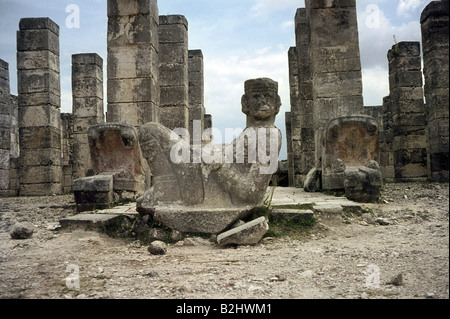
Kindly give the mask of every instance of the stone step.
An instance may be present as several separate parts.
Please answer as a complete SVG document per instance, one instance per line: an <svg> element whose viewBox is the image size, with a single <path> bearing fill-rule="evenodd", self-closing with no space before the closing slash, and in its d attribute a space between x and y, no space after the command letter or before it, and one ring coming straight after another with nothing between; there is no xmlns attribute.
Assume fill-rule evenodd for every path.
<svg viewBox="0 0 450 319"><path fill-rule="evenodd" d="M274 208L271 213L270 215L274 218L280 220L298 221L308 219L314 217L314 212L311 210L289 209L284 209Z"/></svg>
<svg viewBox="0 0 450 319"><path fill-rule="evenodd" d="M136 210L136 203L131 203L129 204L115 207L110 209L100 210L93 212L84 212L84 213L60 219L59 222L63 228L83 228L90 227L96 229L106 227L112 225L117 222L124 216L131 218L137 217L139 214Z"/></svg>
<svg viewBox="0 0 450 319"><path fill-rule="evenodd" d="M93 228L98 229L109 226L113 224L121 218L121 216L116 214L79 214L77 215L60 219L59 222L63 228L88 228L92 227Z"/></svg>

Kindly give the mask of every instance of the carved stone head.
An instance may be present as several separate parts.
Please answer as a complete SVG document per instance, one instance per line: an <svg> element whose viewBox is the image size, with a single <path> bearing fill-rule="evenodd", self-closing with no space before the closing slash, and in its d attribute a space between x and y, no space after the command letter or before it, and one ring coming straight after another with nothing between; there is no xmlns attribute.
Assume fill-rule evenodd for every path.
<svg viewBox="0 0 450 319"><path fill-rule="evenodd" d="M276 116L279 113L281 105L281 100L278 94L278 83L268 78L260 78L258 79L249 80L245 82L245 93L242 99L242 112L247 115L248 122L253 123L258 122L266 124L273 124Z"/></svg>

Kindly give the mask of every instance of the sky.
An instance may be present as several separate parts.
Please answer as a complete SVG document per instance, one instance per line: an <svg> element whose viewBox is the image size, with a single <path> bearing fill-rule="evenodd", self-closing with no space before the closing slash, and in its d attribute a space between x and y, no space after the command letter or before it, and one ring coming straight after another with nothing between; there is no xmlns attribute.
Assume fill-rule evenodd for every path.
<svg viewBox="0 0 450 319"><path fill-rule="evenodd" d="M245 128L245 115L241 113L241 97L244 92L244 82L249 79L263 77L271 78L279 83L279 92L283 104L275 125L285 134L285 112L290 111L288 59L287 53L290 47L295 45L295 30L294 19L297 8L304 8L304 0L159 0L159 15L182 14L188 19L189 49L201 49L204 55L205 81L205 101L206 113L213 115L213 125L217 130L214 143L231 142L225 138L225 128ZM104 73L106 85L107 35L107 0L0 0L0 58L9 63L11 88L11 94L17 94L16 48L16 35L21 17L49 17L60 26L61 96L61 113L72 113L71 78L71 55L79 53L97 53L105 60ZM357 7L365 106L381 105L383 97L389 95L387 52L398 41L421 41L420 14L430 0L357 0ZM280 159L287 159L286 142L284 137ZM106 108L106 90L105 86L105 112Z"/></svg>

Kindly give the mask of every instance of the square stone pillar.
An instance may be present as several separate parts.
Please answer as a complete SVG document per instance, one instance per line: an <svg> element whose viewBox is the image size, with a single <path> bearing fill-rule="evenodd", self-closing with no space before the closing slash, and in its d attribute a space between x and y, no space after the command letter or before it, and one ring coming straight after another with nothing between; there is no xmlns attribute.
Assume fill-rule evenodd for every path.
<svg viewBox="0 0 450 319"><path fill-rule="evenodd" d="M420 42L400 42L392 47L388 53L389 67L390 97L390 103L392 108L394 137L393 144L395 175L395 181L402 182L417 181L426 180L428 176L427 159L427 140L426 121L424 101L423 85Z"/></svg>
<svg viewBox="0 0 450 319"><path fill-rule="evenodd" d="M19 29L17 33L17 41L18 95L20 155L19 174L19 181L20 185L19 196L42 196L62 193L61 132L60 99L59 26L49 18L27 18L20 20Z"/></svg>
<svg viewBox="0 0 450 319"><path fill-rule="evenodd" d="M310 50L309 54L312 68L312 91L314 103L315 143L315 160L318 167L322 167L323 147L325 128L331 120L339 117L363 114L362 80L357 19L356 0L334 0L328 1L306 0L306 18L309 22L310 41L309 46Z"/></svg>
<svg viewBox="0 0 450 319"><path fill-rule="evenodd" d="M95 53L89 54L78 54L72 56L72 83L73 105L73 178L76 179L86 177L87 171L93 167L91 160L89 144L87 132L90 127L104 122L103 89L103 59Z"/></svg>
<svg viewBox="0 0 450 319"><path fill-rule="evenodd" d="M108 0L108 69L107 102L108 100L107 122L122 123L138 127L148 122L159 122L159 104L160 100L159 79L159 66L158 13L157 0Z"/></svg>
<svg viewBox="0 0 450 319"><path fill-rule="evenodd" d="M161 89L160 112L160 123L172 130L176 128L182 128L189 129L189 86L188 63L188 23L185 17L180 15L171 15L169 16L160 16L159 36L160 50L160 85Z"/></svg>
<svg viewBox="0 0 450 319"><path fill-rule="evenodd" d="M205 113L204 100L204 71L203 54L201 50L188 50L189 58L188 66L189 76L189 132L191 136L191 143L192 145L194 134L194 127L193 125L194 121L199 121L200 125L200 129L198 133L200 134L200 142L204 129L204 117Z"/></svg>
<svg viewBox="0 0 450 319"><path fill-rule="evenodd" d="M310 29L307 10L302 8L297 10L295 18L296 45L297 51L298 85L298 103L292 111L293 139L293 148L294 160L296 164L295 169L296 173L295 182L295 186L302 186L305 179L310 170L315 167L314 117L313 85L312 70L312 65L310 53Z"/></svg>
<svg viewBox="0 0 450 319"><path fill-rule="evenodd" d="M9 67L8 63L0 59L0 197L5 197L9 196L10 180L10 163L11 141L11 113L10 92L9 71Z"/></svg>
<svg viewBox="0 0 450 319"><path fill-rule="evenodd" d="M291 112L286 112L285 115L286 134L287 150L287 163L288 177L288 181L289 187L295 187L294 180L294 165L292 149L292 139Z"/></svg>
<svg viewBox="0 0 450 319"><path fill-rule="evenodd" d="M432 180L436 182L449 182L449 0L445 1L432 1L424 10L421 17L423 50L425 85L426 106L428 127L428 133L431 173Z"/></svg>

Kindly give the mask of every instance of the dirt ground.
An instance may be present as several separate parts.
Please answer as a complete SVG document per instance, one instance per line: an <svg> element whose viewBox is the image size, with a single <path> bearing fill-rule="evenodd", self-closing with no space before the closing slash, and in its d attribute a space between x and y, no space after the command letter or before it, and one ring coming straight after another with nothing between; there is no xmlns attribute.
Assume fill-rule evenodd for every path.
<svg viewBox="0 0 450 319"><path fill-rule="evenodd" d="M58 230L58 219L74 213L73 196L64 196L0 199L0 298L27 298L47 299L51 298L184 299L347 299L386 298L390 299L419 298L449 299L449 184L413 183L407 184L387 184L383 190L382 204L366 204L367 213L362 216L348 216L338 223L329 223L325 221L305 238L265 238L259 245L234 248L219 248L213 245L199 244L188 246L182 242L169 246L166 256L154 256L147 252L147 247L132 239L115 239L98 232L82 230ZM12 240L9 233L12 224L29 220L37 229L30 240Z"/></svg>

